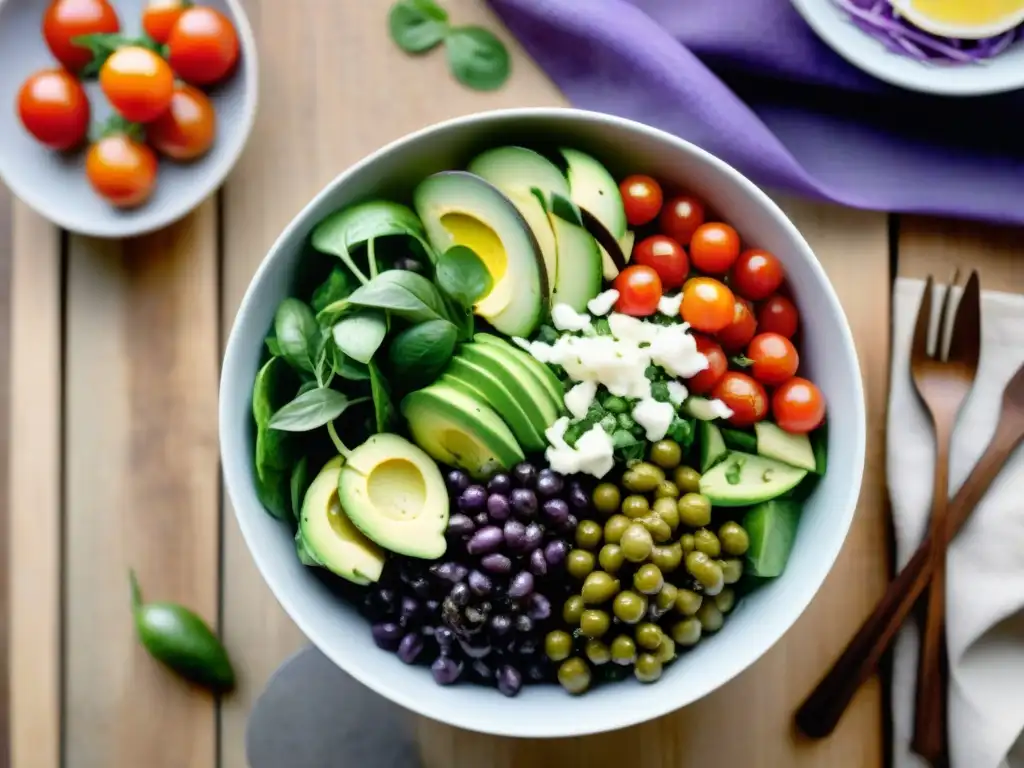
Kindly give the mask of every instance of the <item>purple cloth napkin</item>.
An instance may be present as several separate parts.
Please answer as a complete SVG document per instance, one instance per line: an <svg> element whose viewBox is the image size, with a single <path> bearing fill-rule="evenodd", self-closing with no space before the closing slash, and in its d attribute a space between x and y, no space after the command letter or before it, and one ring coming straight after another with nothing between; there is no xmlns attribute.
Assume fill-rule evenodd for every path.
<svg viewBox="0 0 1024 768"><path fill-rule="evenodd" d="M1005 223L1024 224L1024 93L967 99L932 97L891 87L852 67L819 40L787 0L489 0L500 16L576 107L624 116L670 131L714 153L766 187L861 208L971 218Z"/></svg>

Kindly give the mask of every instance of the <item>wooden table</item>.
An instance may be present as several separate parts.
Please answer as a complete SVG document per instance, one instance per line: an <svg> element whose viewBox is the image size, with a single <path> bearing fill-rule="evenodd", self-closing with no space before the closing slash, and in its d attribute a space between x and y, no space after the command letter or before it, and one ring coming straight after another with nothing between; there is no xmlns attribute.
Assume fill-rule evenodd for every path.
<svg viewBox="0 0 1024 768"><path fill-rule="evenodd" d="M7 670L11 694L11 754L15 768L203 768L244 766L243 736L247 713L271 672L304 641L257 574L222 491L218 462L216 395L221 348L246 284L277 234L309 198L347 165L385 142L440 119L497 107L564 104L564 98L513 42L516 74L505 89L488 95L464 90L449 78L440 52L416 61L399 53L386 37L387 0L247 0L261 55L261 112L248 149L220 194L167 231L128 242L103 242L61 232L0 192L0 373L1 490L5 499L8 554L9 641ZM979 265L985 283L1024 290L1024 272L1011 253L1020 233L783 200L786 209L807 236L838 290L856 337L868 399L869 453L858 515L843 554L817 599L787 636L753 668L703 702L632 732L556 742L524 742L477 736L422 720L419 727L426 766L600 765L870 768L882 764L885 728L879 684L865 686L833 739L803 744L790 733L791 712L839 650L884 587L888 558L883 436L888 370L889 299L892 273L947 275L954 263ZM147 596L187 603L220 628L240 671L240 689L218 702L165 675L135 644L128 609L127 570L136 567ZM484 5L475 0L445 0L455 20L499 26Z"/></svg>

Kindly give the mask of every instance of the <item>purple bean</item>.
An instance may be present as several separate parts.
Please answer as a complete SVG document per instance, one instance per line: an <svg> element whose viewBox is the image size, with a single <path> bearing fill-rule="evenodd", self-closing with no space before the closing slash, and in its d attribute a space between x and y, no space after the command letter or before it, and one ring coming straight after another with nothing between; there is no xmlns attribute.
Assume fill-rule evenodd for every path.
<svg viewBox="0 0 1024 768"><path fill-rule="evenodd" d="M454 494L460 493L468 487L470 483L470 479L464 471L456 469L448 471L446 478L446 482L450 491Z"/></svg>
<svg viewBox="0 0 1024 768"><path fill-rule="evenodd" d="M550 566L557 566L563 563L569 551L569 546L564 540L555 540L548 543L544 550L544 556Z"/></svg>
<svg viewBox="0 0 1024 768"><path fill-rule="evenodd" d="M487 511L490 519L496 522L503 522L509 519L511 512L511 508L508 498L504 495L494 493L487 499Z"/></svg>
<svg viewBox="0 0 1024 768"><path fill-rule="evenodd" d="M490 628L493 634L498 637L506 636L512 630L512 620L507 614L498 614L491 618L490 624Z"/></svg>
<svg viewBox="0 0 1024 768"><path fill-rule="evenodd" d="M559 529L563 534L570 535L574 534L578 524L578 521L575 515L570 514L566 519L559 527Z"/></svg>
<svg viewBox="0 0 1024 768"><path fill-rule="evenodd" d="M452 534L458 536L468 535L473 533L476 527L471 518L464 514L457 513L450 516L447 527L447 531Z"/></svg>
<svg viewBox="0 0 1024 768"><path fill-rule="evenodd" d="M531 490L523 488L519 488L512 491L510 499L513 512L521 520L528 521L535 518L538 510L537 495Z"/></svg>
<svg viewBox="0 0 1024 768"><path fill-rule="evenodd" d="M392 589L382 587L375 590L373 594L374 608L384 615L392 615L397 612L399 603L397 593Z"/></svg>
<svg viewBox="0 0 1024 768"><path fill-rule="evenodd" d="M521 673L515 668L506 664L499 668L497 675L497 685L500 692L506 696L511 697L516 696L522 687L523 681Z"/></svg>
<svg viewBox="0 0 1024 768"><path fill-rule="evenodd" d="M526 597L533 591L534 585L534 577L529 571L523 571L514 576L511 582L508 592L509 597L515 599L520 599Z"/></svg>
<svg viewBox="0 0 1024 768"><path fill-rule="evenodd" d="M397 653L398 657L406 664L412 664L423 650L424 644L422 637L417 633L408 633L401 641Z"/></svg>
<svg viewBox="0 0 1024 768"><path fill-rule="evenodd" d="M406 596L402 598L399 616L407 625L418 622L421 611L421 605L414 597Z"/></svg>
<svg viewBox="0 0 1024 768"><path fill-rule="evenodd" d="M512 488L512 478L506 473L498 473L491 478L488 484L487 489L493 494L508 494Z"/></svg>
<svg viewBox="0 0 1024 768"><path fill-rule="evenodd" d="M455 606L460 608L468 605L471 598L471 593L469 588L463 581L453 586L449 594L449 598Z"/></svg>
<svg viewBox="0 0 1024 768"><path fill-rule="evenodd" d="M561 493L564 487L562 476L550 469L547 468L540 471L538 475L536 489L539 496L548 498L556 496Z"/></svg>
<svg viewBox="0 0 1024 768"><path fill-rule="evenodd" d="M537 621L542 621L550 617L551 613L551 604L547 597L539 593L534 592L530 597L528 615L533 619Z"/></svg>
<svg viewBox="0 0 1024 768"><path fill-rule="evenodd" d="M440 685L450 685L456 682L462 674L463 666L461 662L458 662L446 656L440 656L431 664L431 669L435 682Z"/></svg>
<svg viewBox="0 0 1024 768"><path fill-rule="evenodd" d="M505 544L511 551L517 551L521 550L525 543L525 535L526 528L522 523L516 520L510 520L505 523L503 531L503 536Z"/></svg>
<svg viewBox="0 0 1024 768"><path fill-rule="evenodd" d="M527 634L533 631L534 627L533 620L528 616L524 614L521 614L515 617L515 630L521 634Z"/></svg>
<svg viewBox="0 0 1024 768"><path fill-rule="evenodd" d="M512 474L515 481L520 487L527 488L533 488L536 482L537 474L536 468L531 464L527 462L521 462L514 467Z"/></svg>
<svg viewBox="0 0 1024 768"><path fill-rule="evenodd" d="M544 551L538 548L531 552L529 562L529 568L532 573L537 576L543 576L547 574L548 566Z"/></svg>
<svg viewBox="0 0 1024 768"><path fill-rule="evenodd" d="M455 635L451 628L441 625L434 628L434 638L440 648L444 652L449 651L455 641Z"/></svg>
<svg viewBox="0 0 1024 768"><path fill-rule="evenodd" d="M429 570L430 574L439 580L451 583L456 583L465 579L468 573L468 569L464 566L458 563L449 561L439 564L432 565Z"/></svg>
<svg viewBox="0 0 1024 768"><path fill-rule="evenodd" d="M543 529L537 523L531 523L526 527L524 535L524 551L529 552L536 550L543 543L544 533Z"/></svg>
<svg viewBox="0 0 1024 768"><path fill-rule="evenodd" d="M458 498L457 504L460 511L468 513L474 513L483 509L487 498L486 490L481 485L471 485L462 491Z"/></svg>
<svg viewBox="0 0 1024 768"><path fill-rule="evenodd" d="M564 524L570 515L568 503L562 499L549 499L543 503L543 513L546 519L551 523L557 526Z"/></svg>
<svg viewBox="0 0 1024 768"><path fill-rule="evenodd" d="M399 646L403 632L402 628L395 622L385 622L372 625L371 629L372 637L379 648L389 651L395 651Z"/></svg>
<svg viewBox="0 0 1024 768"><path fill-rule="evenodd" d="M570 485L569 498L569 503L575 510L584 510L590 507L590 499L587 493L576 480Z"/></svg>
<svg viewBox="0 0 1024 768"><path fill-rule="evenodd" d="M468 586L473 593L478 596L486 596L492 591L492 582L488 577L479 571L474 570L469 573L468 580Z"/></svg>
<svg viewBox="0 0 1024 768"><path fill-rule="evenodd" d="M483 568L491 573L498 574L506 574L510 572L511 568L511 561L507 556L497 553L485 555L481 560L481 564Z"/></svg>
<svg viewBox="0 0 1024 768"><path fill-rule="evenodd" d="M494 552L501 546L503 538L501 529L495 526L487 526L477 531L471 538L467 545L467 552L472 555L488 554Z"/></svg>

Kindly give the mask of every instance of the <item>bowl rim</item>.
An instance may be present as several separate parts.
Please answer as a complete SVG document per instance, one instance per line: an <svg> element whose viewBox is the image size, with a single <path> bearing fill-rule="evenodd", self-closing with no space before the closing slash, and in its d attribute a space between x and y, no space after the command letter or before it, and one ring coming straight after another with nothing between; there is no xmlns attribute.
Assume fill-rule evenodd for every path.
<svg viewBox="0 0 1024 768"><path fill-rule="evenodd" d="M568 107L530 107L488 110L441 121L400 137L357 161L328 183L296 214L275 241L254 274L240 304L227 341L221 373L218 413L220 448L239 445L239 440L228 435L229 414L238 404L229 399L226 385L239 367L239 357L245 353L239 320L254 309L256 288L264 278L272 262L297 233L308 230L308 217L349 178L393 151L431 135L468 124L485 124L519 118L542 120L576 120L618 127L673 144L676 151L693 153L752 195L793 239L824 292L830 311L840 319L840 343L857 373L853 385L856 432L850 438L850 458L854 464L843 517L835 521L845 527L834 552L818 563L816 572L807 574L813 583L801 599L786 603L786 620L777 624L777 631L761 634L760 648L743 664L701 690L679 685L677 694L650 698L657 703L637 714L619 709L615 716L585 722L575 719L567 723L552 717L548 726L524 729L511 717L505 725L495 720L483 724L453 708L440 713L399 687L379 683L370 666L361 667L319 634L297 611L285 589L264 576L263 558L252 545L257 535L252 512L243 512L236 500L241 499L240 487L249 481L232 470L236 463L222 460L225 484L240 530L261 576L279 604L313 645L320 649L332 662L374 692L423 717L463 729L494 736L532 738L568 738L618 730L660 718L697 701L720 688L760 660L800 618L820 590L844 546L854 518L862 484L866 449L866 407L857 351L850 325L825 271L796 226L768 195L733 167L708 152L672 134L627 118Z"/></svg>
<svg viewBox="0 0 1024 768"><path fill-rule="evenodd" d="M877 53L870 54L849 43L850 37L840 31L841 27L826 20L844 12L829 0L791 0L792 5L822 41L850 64L884 82L910 90L941 96L956 97L984 96L1024 89L1024 66L1007 69L998 64L998 59L980 63L974 71L992 73L997 66L1001 77L947 77L949 71L939 66L932 67L908 57L899 57L843 19L848 26L867 41L877 45ZM1015 44L1024 47L1024 41ZM920 76L909 73L918 72ZM894 60L902 63L893 64Z"/></svg>
<svg viewBox="0 0 1024 768"><path fill-rule="evenodd" d="M94 227L86 221L73 222L60 212L47 205L46 199L35 194L4 174L2 162L0 165L0 179L17 198L39 215L61 229L79 235L104 239L132 238L150 234L176 223L194 211L219 191L238 162L252 134L258 112L259 92L259 67L256 40L251 24L240 0L224 0L232 14L240 42L242 73L236 71L235 75L241 74L245 79L243 102L242 130L238 140L221 162L209 185L204 185L200 195L182 195L166 206L162 214L154 217L126 217L123 227ZM0 11L3 6L9 0L0 0ZM195 162L204 162L202 157Z"/></svg>

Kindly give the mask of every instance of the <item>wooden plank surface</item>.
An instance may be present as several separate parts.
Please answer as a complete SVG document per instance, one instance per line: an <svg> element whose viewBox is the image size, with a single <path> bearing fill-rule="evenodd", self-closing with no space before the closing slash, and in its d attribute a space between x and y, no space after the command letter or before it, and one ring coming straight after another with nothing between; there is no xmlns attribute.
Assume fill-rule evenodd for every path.
<svg viewBox="0 0 1024 768"><path fill-rule="evenodd" d="M8 189L0 182L0 499L8 499L9 455L10 355L10 285L13 238L12 212L13 198ZM10 645L11 598L9 558L11 552L9 515L0 514L0 768L11 768Z"/></svg>

